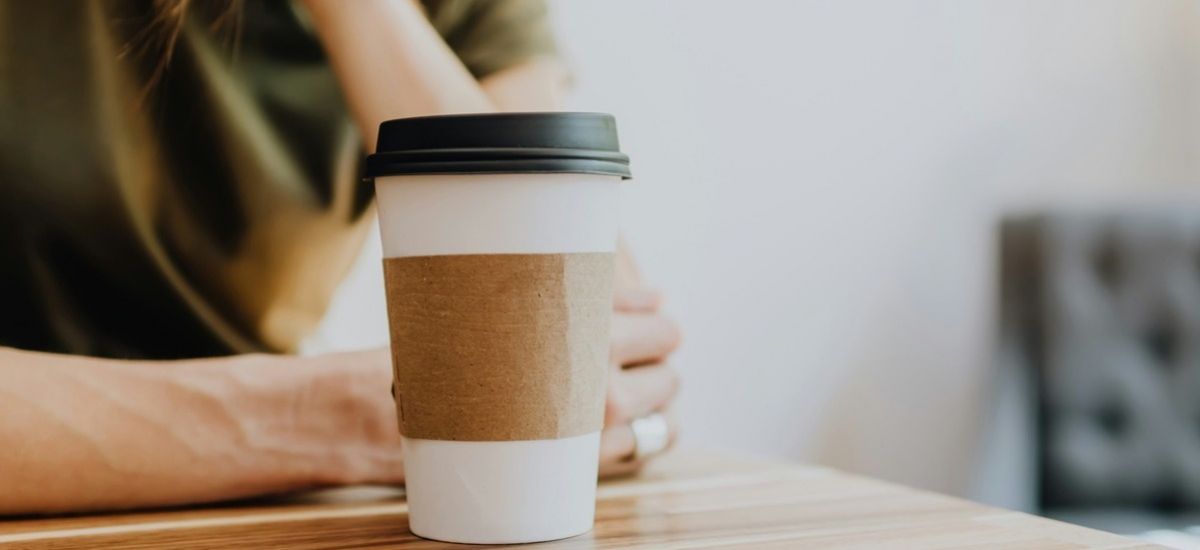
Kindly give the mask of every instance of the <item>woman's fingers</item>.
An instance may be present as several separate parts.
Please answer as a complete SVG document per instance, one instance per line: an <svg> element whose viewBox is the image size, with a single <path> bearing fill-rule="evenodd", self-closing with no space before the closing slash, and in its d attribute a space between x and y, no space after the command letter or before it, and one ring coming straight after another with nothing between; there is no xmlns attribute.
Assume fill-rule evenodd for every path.
<svg viewBox="0 0 1200 550"><path fill-rule="evenodd" d="M617 288L614 294L614 310L629 313L656 313L661 305L662 299L661 293L652 289L640 287Z"/></svg>
<svg viewBox="0 0 1200 550"><path fill-rule="evenodd" d="M611 359L615 364L624 366L661 361L679 346L681 337L678 327L672 320L664 316L655 314L633 314L614 312L611 328Z"/></svg>
<svg viewBox="0 0 1200 550"><path fill-rule="evenodd" d="M609 382L604 429L601 439L599 476L603 478L630 474L640 470L646 459L634 460L636 441L631 424L633 420L668 408L679 388L679 378L675 370L661 362L680 345L681 336L678 327L672 320L657 313L661 305L661 295L654 291L642 288L627 288L616 291L612 326L611 359L615 367ZM671 432L670 443L675 439L674 420L668 415Z"/></svg>
<svg viewBox="0 0 1200 550"><path fill-rule="evenodd" d="M390 355L386 349L331 354L301 359L309 368L303 370L308 377L305 391L296 393L297 402L291 406L294 416L293 421L324 442L327 449L318 474L320 481L341 484L366 483L398 483L403 481L402 451L395 404L390 390L392 379Z"/></svg>
<svg viewBox="0 0 1200 550"><path fill-rule="evenodd" d="M651 457L646 457L641 460L633 460L636 450L636 441L632 428L628 423L607 428L602 432L601 439L599 463L599 477L605 478L631 474L640 470ZM670 410L664 412L668 421L669 435L667 446L663 451L672 447L678 439L678 427L677 420Z"/></svg>
<svg viewBox="0 0 1200 550"><path fill-rule="evenodd" d="M609 383L609 387L605 418L605 426L616 426L628 424L635 419L666 408L679 390L679 377L676 371L668 365L660 364L621 370L613 373Z"/></svg>
<svg viewBox="0 0 1200 550"><path fill-rule="evenodd" d="M678 327L672 320L657 313L661 305L661 295L655 291L643 288L624 288L615 292L611 348L611 358L615 368L609 383L604 429L601 439L599 476L604 478L637 472L644 464L645 458L635 461L636 441L631 424L633 420L660 411L667 410L679 387L679 377L673 369L661 362L680 345L681 336ZM674 418L668 414L670 433L669 445L674 443L676 432Z"/></svg>
<svg viewBox="0 0 1200 550"><path fill-rule="evenodd" d="M675 370L664 364L616 370L610 380L604 430L601 439L599 476L604 477L618 476L636 472L644 465L644 460L633 460L636 450L636 440L631 426L634 420L657 412L668 411L672 401L679 389L679 377ZM677 429L673 415L668 412L664 412L667 416L670 433L669 446L676 439Z"/></svg>
<svg viewBox="0 0 1200 550"><path fill-rule="evenodd" d="M601 437L599 464L599 476L603 478L631 473L639 469L641 465L631 459L635 451L635 439L630 424L609 427L603 430Z"/></svg>

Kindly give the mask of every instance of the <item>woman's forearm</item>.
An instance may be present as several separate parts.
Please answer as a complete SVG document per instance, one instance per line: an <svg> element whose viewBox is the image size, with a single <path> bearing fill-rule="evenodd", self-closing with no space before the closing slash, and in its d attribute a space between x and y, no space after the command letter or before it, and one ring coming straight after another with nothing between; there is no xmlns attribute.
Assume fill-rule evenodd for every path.
<svg viewBox="0 0 1200 550"><path fill-rule="evenodd" d="M379 123L388 119L421 115L493 111L495 107L477 82L427 20L421 6L415 0L356 0L352 2L337 0L307 0L305 4L340 82L346 99L368 150L374 150Z"/></svg>
<svg viewBox="0 0 1200 550"><path fill-rule="evenodd" d="M389 119L424 115L502 111L538 111L559 109L567 83L566 72L557 60L545 57L528 59L477 81L428 21L420 4L415 0L306 0L305 4L340 83L345 98L368 151L374 151L379 124Z"/></svg>
<svg viewBox="0 0 1200 550"><path fill-rule="evenodd" d="M306 5L337 74L344 94L369 151L374 150L379 124L387 119L433 114L502 111L548 111L560 109L567 84L566 70L556 60L547 58L531 59L476 81L426 19L421 7L415 0L358 0L350 3L339 0L306 0ZM622 242L619 248L619 279L631 284L638 279L628 247Z"/></svg>
<svg viewBox="0 0 1200 550"><path fill-rule="evenodd" d="M239 393L254 391L219 369L198 369L186 364L147 365L4 350L0 352L0 419L0 487L0 513L50 512L162 505L237 497L311 483L313 474L283 453L251 451L243 420L232 407L255 397Z"/></svg>
<svg viewBox="0 0 1200 550"><path fill-rule="evenodd" d="M350 431L371 415L343 408L315 391L331 379L334 385L353 385L334 380L344 369L314 370L317 365L271 356L248 356L192 361L145 363L96 359L0 349L0 488L0 515L156 506L228 499L348 481L361 458L353 453L354 440L332 438L325 432ZM325 426L349 418L349 426ZM392 460L399 460L398 447Z"/></svg>

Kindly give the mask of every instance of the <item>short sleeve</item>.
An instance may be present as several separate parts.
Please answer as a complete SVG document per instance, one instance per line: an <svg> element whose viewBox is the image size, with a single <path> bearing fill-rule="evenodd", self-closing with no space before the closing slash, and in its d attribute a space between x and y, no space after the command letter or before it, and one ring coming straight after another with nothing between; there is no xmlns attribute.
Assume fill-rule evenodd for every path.
<svg viewBox="0 0 1200 550"><path fill-rule="evenodd" d="M423 0L424 5L431 23L474 76L480 78L537 57L557 56L558 51L548 19L548 8L543 0Z"/></svg>

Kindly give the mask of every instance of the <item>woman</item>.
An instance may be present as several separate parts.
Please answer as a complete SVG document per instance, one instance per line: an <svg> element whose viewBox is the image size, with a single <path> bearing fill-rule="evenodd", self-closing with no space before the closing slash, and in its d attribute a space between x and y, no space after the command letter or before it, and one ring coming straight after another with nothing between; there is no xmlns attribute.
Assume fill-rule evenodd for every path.
<svg viewBox="0 0 1200 550"><path fill-rule="evenodd" d="M55 6L11 0L0 5L0 302L0 513L36 513L167 505L235 498L333 484L402 482L402 455L391 398L389 357L385 349L305 358L288 355L314 327L359 248L372 214L370 190L358 183L361 158L373 147L378 123L391 118L442 113L556 109L565 84L540 2L517 0L487 2L387 0L207 3L122 0ZM626 256L620 277L611 349L614 367L602 446L601 475L637 469L632 420L667 409L677 386L675 374L662 363L679 342L675 325L658 313L658 295L641 287Z"/></svg>

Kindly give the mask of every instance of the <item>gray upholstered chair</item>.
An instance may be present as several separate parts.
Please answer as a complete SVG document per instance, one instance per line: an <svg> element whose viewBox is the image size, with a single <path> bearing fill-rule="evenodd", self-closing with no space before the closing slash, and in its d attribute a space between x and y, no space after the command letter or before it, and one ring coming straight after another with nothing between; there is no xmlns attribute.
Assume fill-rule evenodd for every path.
<svg viewBox="0 0 1200 550"><path fill-rule="evenodd" d="M1009 411L1008 430L1026 431L1028 437L1008 437L1008 444L993 444L984 452L1011 453L1016 446L1029 456L1009 463L1029 465L1009 483L1028 483L1033 511L1118 532L1198 524L1200 507L1200 206L1061 211L1011 218L1001 226L1000 371L995 383Z"/></svg>

